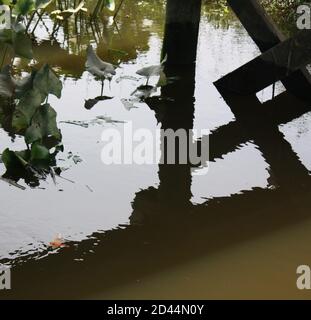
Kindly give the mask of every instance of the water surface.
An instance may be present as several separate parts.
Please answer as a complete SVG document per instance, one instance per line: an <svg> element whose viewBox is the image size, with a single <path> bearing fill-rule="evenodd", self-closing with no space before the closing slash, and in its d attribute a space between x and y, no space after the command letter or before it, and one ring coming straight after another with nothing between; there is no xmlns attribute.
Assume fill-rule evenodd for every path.
<svg viewBox="0 0 311 320"><path fill-rule="evenodd" d="M0 180L1 205L0 212L0 261L12 266L13 288L5 297L92 298L279 298L310 297L308 293L301 293L296 288L296 269L298 265L311 263L308 245L311 231L310 208L309 173L311 169L310 144L311 113L306 110L289 121L279 123L279 129L261 128L265 134L260 134L260 123L253 129L235 117L230 107L214 86L213 82L258 55L259 51L245 31L232 15L226 17L224 23L217 14L211 15L211 7L206 4L201 21L197 62L194 74L190 72L186 79L195 90L185 88L183 102L174 90L174 83L161 91L180 102L180 111L177 103L164 103L162 111L151 103L137 103L135 108L127 110L121 102L121 98L128 98L138 85L145 82L135 74L137 69L160 61L165 11L161 1L128 1L120 13L115 25L109 17L99 21L97 25L82 30L71 20L51 39L52 22L46 16L35 33L34 67L47 62L60 74L64 87L61 100L53 97L49 101L57 112L57 120L63 136L64 152L58 155L57 165L68 168L56 185L50 177L34 189L20 181L27 189L22 191ZM211 160L207 174L197 175L190 167L147 165L103 165L100 156L103 145L101 134L105 128L123 128L123 122L131 122L134 128L146 128L153 130L160 128L159 115L171 117L169 123L180 126L186 121L193 122L194 129L207 129L216 133L216 139L211 138ZM101 84L84 70L85 52L88 43L92 43L101 57L121 65L110 86L105 85L105 93L114 99L99 102L90 111L84 108L84 101L100 94ZM1 151L7 147L17 150L24 148L22 138L13 139L2 129L0 135ZM60 233L68 242L68 247L55 250L48 244ZM121 123L97 123L92 120L99 116L109 116ZM30 67L18 59L15 63L17 72L26 72ZM84 121L89 124L87 128L67 122ZM267 90L260 94L266 101L270 99L271 92ZM71 155L78 156L81 161L75 164ZM247 108L253 108L247 101L240 101ZM155 99L161 95L160 89L153 94ZM295 108L291 99L285 106ZM1 173L5 171L4 166L0 164Z"/></svg>

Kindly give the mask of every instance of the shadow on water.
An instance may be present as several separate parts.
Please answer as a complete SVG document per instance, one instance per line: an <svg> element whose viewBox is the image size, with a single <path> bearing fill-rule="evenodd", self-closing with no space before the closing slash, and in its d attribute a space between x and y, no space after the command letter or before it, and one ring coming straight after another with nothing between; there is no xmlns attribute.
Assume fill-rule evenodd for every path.
<svg viewBox="0 0 311 320"><path fill-rule="evenodd" d="M309 111L309 106L286 92L263 104L254 96L241 97L224 92L220 92L235 116L235 121L220 127L203 139L210 139L210 161L215 162L225 155L238 150L241 145L251 141L257 146L270 168L269 188L265 189L257 188L227 197L213 198L200 205L193 204L191 190L193 169L190 164L182 165L160 164L158 169L159 185L138 191L132 201L132 210L129 226L120 226L112 231L94 233L89 238L78 243L70 243L55 254L44 255L47 251L23 263L16 259L13 271L12 290L4 293L0 291L0 298L76 298L98 296L103 293L108 295L111 289L189 262L279 230L287 226L297 224L310 218L311 190L310 175L277 127L281 124L287 123ZM166 69L166 76L177 79L161 89L161 97L151 97L145 101L163 129L192 129L194 125L194 116L195 66L186 67L171 66ZM68 47L66 51L60 42L54 40L40 40L35 45L34 51L36 60L48 62L52 66L58 67L60 73L78 78L84 73L85 57L78 55L92 36L87 35L99 26L91 26L84 32L85 38L70 42L69 32L74 26L69 23L64 28ZM135 11L137 6L129 6L130 12L121 12L118 34L109 42L110 47L128 52L128 56L121 61L133 60L137 55L137 51L145 51L148 46L149 32L138 32L142 27L144 14ZM105 31L110 27L107 20L99 24L102 29L96 31L95 39L99 35L105 35L104 39L96 39L99 44L98 52L103 59L109 55L105 41L109 38ZM130 13L134 24L125 16Z"/></svg>
<svg viewBox="0 0 311 320"><path fill-rule="evenodd" d="M137 192L132 203L131 225L103 233L94 233L90 239L83 241L76 246L72 243L56 255L51 255L39 260L32 260L14 268L14 289L7 293L5 297L26 298L71 298L95 296L122 284L132 283L144 277L199 258L278 230L288 225L292 225L310 218L311 187L309 174L278 129L279 124L288 122L310 110L305 103L298 100L289 93L283 93L271 101L261 104L255 96L240 97L221 92L237 120L219 128L210 134L210 160L214 161L228 153L237 150L240 145L251 140L256 144L270 166L270 188L264 189L258 188L228 197L210 199L201 205L194 205L190 202L191 194L191 165L159 165L158 173L160 182L158 188L151 187ZM162 88L161 97L150 98L146 101L162 128L193 129L195 76L194 67L183 69L174 67L167 70L168 75L177 77L177 81ZM96 254L85 254L93 249ZM75 260L85 256L82 261Z"/></svg>

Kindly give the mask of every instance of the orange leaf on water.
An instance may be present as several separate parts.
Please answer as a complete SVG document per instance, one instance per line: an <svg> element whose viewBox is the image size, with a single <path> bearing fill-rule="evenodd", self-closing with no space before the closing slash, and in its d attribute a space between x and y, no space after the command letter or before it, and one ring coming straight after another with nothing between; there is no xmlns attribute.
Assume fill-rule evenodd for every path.
<svg viewBox="0 0 311 320"><path fill-rule="evenodd" d="M65 241L63 237L59 234L58 234L53 241L52 241L48 244L54 249L65 247L67 247L65 243Z"/></svg>

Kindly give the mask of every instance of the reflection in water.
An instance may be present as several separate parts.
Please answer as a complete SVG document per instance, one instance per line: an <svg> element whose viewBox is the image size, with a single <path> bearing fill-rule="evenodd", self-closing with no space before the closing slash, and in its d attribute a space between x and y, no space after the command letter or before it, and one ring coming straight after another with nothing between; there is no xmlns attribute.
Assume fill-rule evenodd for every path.
<svg viewBox="0 0 311 320"><path fill-rule="evenodd" d="M63 21L51 20L48 14L44 15L35 30L34 35L34 54L35 62L39 64L47 63L51 66L59 67L59 73L79 79L84 71L85 59L85 53L87 46L91 43L97 44L97 52L101 58L114 64L130 61L136 58L138 52L142 52L148 50L149 45L148 41L152 33L161 33L161 27L156 23L161 20L165 1L161 0L154 1L152 0L143 2L138 5L135 0L128 0L125 9L120 11L117 20L114 21L107 11L96 19L91 18L89 14L82 14ZM89 12L96 6L96 0L88 2ZM28 69L27 65L22 61L18 63L20 69ZM74 7L75 1L71 0L67 5L69 7ZM51 7L49 12L59 8ZM36 25L35 20L32 24Z"/></svg>
<svg viewBox="0 0 311 320"><path fill-rule="evenodd" d="M191 191L191 164L178 164L174 165L165 163L167 159L166 154L168 151L164 140L164 146L162 146L162 159L158 173L160 182L158 189L150 188L137 193L133 203L133 207L134 211L130 219L131 223L150 223L162 218L175 220L178 215L187 214L191 206L190 200L192 196ZM154 97L146 99L148 106L155 112L155 116L158 122L161 123L161 130L172 129L176 131L179 129L185 129L189 135L193 126L194 111L195 66L191 65L186 67L169 66L165 68L165 72L168 78L172 77L176 80L162 88L161 97ZM174 158L178 161L178 149ZM152 201L152 205L147 202Z"/></svg>
<svg viewBox="0 0 311 320"><path fill-rule="evenodd" d="M59 151L63 151L63 147L61 143L62 137L56 121L56 113L52 106L47 103L49 95L52 94L60 98L62 89L62 84L54 72L47 64L39 70L33 70L32 73L20 79L14 79L11 74L11 67L6 65L1 72L1 87L7 89L7 93L4 97L2 89L1 96L0 117L0 124L14 140L16 135L24 137L27 149L17 151L13 151L8 148L2 151L1 159L5 166L6 172L2 175L1 179L9 184L24 190L26 188L18 184L19 179L24 179L25 183L32 187L36 187L40 185L40 180L45 180L49 174L55 182L55 174L60 175L61 169L56 166L56 157Z"/></svg>
<svg viewBox="0 0 311 320"><path fill-rule="evenodd" d="M183 265L204 259L208 260L202 267L202 275L209 274L209 258L216 255L217 269L225 270L235 264L229 254L234 247L246 245L238 263L248 263L247 259L252 242L269 235L276 235L282 230L310 220L310 176L277 126L293 120L309 110L308 106L286 93L261 105L255 96L241 98L220 92L236 118L228 124L216 127L210 135L210 161L219 163L225 155L236 152L243 145L250 142L255 144L269 166L269 189L255 187L248 191L236 190L234 195L219 197L212 196L201 205L192 204L193 168L189 165L174 165L162 164L155 168L159 181L139 178L152 174L146 169L111 167L103 169L99 161L97 142L102 132L92 128L73 126L64 130L63 138L71 148L83 148L87 164L74 174L83 181L92 180L96 186L94 193L86 193L74 185L71 193L67 190L60 195L50 189L44 193L25 194L27 198L38 199L38 208L29 213L27 200L18 194L13 195L21 201L18 230L26 231L27 237L23 234L22 241L29 243L32 250L17 249L21 243L17 241L14 259L8 259L8 255L0 261L14 264L14 290L5 293L5 297L41 297L72 298L109 296L111 290L127 284L141 284L144 278L158 273L162 274ZM139 98L147 103L148 107L139 101L136 108L125 110L117 99L103 101L88 101L86 110L81 106L82 94L76 97L78 89L84 90L88 80L83 75L85 59L84 51L89 41L95 41L95 36L84 29L78 43L72 30L73 22L68 20L68 26L59 28L59 34L55 33L56 40L38 40L35 49L36 65L46 60L62 74L75 80L69 85L57 110L61 120L80 117L97 118L97 110L111 113L112 117L127 119L133 117L139 125L154 127L157 121L163 129L193 129L198 104L194 97L198 97L198 77L195 73L195 66L187 68L167 67L165 71L168 77L175 80L157 92L152 92L150 97L143 96ZM129 54L121 59L127 72L139 66L131 66L138 54L138 64L147 64L144 55L148 48L157 48L156 54L151 49L151 60L155 55L158 63L158 43L152 45L153 33L159 32L162 19L156 17L163 11L158 6L159 1L147 1L142 9L132 4L120 13L118 22L119 33L108 20L98 22L96 37L100 57L111 62L115 61L108 48L125 51ZM68 247L55 252L35 233L28 232L29 221L40 226L50 224L42 233L55 232L56 226L69 224L73 230L81 230L89 234L68 242ZM199 93L210 118L218 114L210 108L227 108L210 86L211 79L204 79L204 87ZM256 261L262 271L255 274L256 283L267 283L263 270L273 270L265 256L259 256ZM220 72L216 74L211 71L224 64L223 55L219 58L215 63L202 71L199 63L197 71L207 73L212 72L211 78L216 80ZM286 267L295 274L296 262L305 262L309 255L301 254L295 261L287 262ZM222 184L225 179L221 172L214 180L207 174L207 185ZM201 298L210 296L209 283L205 282L199 292ZM238 264L233 276L242 284L244 280ZM18 73L28 69L21 61L17 61ZM131 84L124 82L130 95L138 84ZM190 268L184 273L192 279L195 270ZM227 258L218 262L217 255L222 251ZM292 281L294 276L290 272L281 278ZM91 90L90 97L96 97L98 87L94 84L95 89ZM227 122L221 117L216 122L221 124ZM257 291L264 296L265 287ZM294 287L289 294L295 296L296 292ZM49 217L60 213L54 221ZM5 189L6 195L10 196L12 191ZM226 274L216 275L227 279ZM140 179L138 185L131 182ZM188 297L194 297L189 293L183 293ZM155 26L146 28L151 22ZM239 177L241 181L250 177ZM233 35L230 29L226 35ZM278 285L282 291L282 281ZM268 243L263 251L267 252Z"/></svg>
<svg viewBox="0 0 311 320"><path fill-rule="evenodd" d="M218 129L210 135L211 145L211 162L215 158L237 149L238 145L246 141L254 141L270 166L270 184L275 188L265 189L255 188L250 191L228 197L211 199L202 205L194 205L190 204L191 192L191 169L189 165L159 165L159 188L150 188L138 192L133 201L133 212L131 216L131 225L125 229L120 226L118 230L109 231L105 233L94 233L91 239L83 241L76 248L73 243L62 254L50 256L39 261L31 261L24 265L15 269L16 289L13 294L18 297L27 288L29 296L52 297L60 281L66 281L66 290L57 293L57 298L70 297L96 295L113 287L140 279L152 273L162 271L177 265L251 239L310 218L308 210L310 203L310 178L307 171L298 160L296 155L277 129L279 124L292 119L304 113L309 109L306 105L285 92L274 100L261 105L255 96L241 98L221 92L236 117L236 121ZM177 129L182 128L191 129L193 125L194 99L194 68L184 70L167 68L167 74L177 76L179 80L163 88L161 95L168 99L157 97L147 99L148 104L163 127ZM90 255L81 265L75 261L76 257L82 256L90 250L96 250L96 255ZM29 276L36 271L36 282L29 291ZM84 277L87 269L92 276ZM61 273L57 270L59 265L63 265ZM296 109L289 108L295 102ZM44 290L39 284L44 283ZM49 274L48 280L45 273Z"/></svg>

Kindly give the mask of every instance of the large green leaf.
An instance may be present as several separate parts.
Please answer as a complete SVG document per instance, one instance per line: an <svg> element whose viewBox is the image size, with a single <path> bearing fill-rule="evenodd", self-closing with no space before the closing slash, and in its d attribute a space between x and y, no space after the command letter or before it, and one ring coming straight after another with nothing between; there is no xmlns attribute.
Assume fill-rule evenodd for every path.
<svg viewBox="0 0 311 320"><path fill-rule="evenodd" d="M12 127L18 132L25 130L31 123L31 120L35 113L38 108L40 107L41 103L41 95L39 91L35 88L30 90L22 97L20 101L17 105L15 110L13 114L12 123Z"/></svg>
<svg viewBox="0 0 311 320"><path fill-rule="evenodd" d="M32 42L29 36L21 29L20 31L16 32L15 30L11 29L2 29L4 30L0 30L0 42L10 45L13 48L16 55L23 58L32 59L33 55L32 46ZM17 26L16 24L16 28L18 28Z"/></svg>
<svg viewBox="0 0 311 320"><path fill-rule="evenodd" d="M18 33L13 33L13 37L12 42L14 51L17 56L24 58L31 59L33 58L32 43L32 42L29 36L23 32L16 32Z"/></svg>
<svg viewBox="0 0 311 320"><path fill-rule="evenodd" d="M62 83L52 69L46 64L37 72L34 78L34 87L38 89L40 91L42 98L42 102L45 100L48 95L48 94L52 94L59 98L61 97L62 85Z"/></svg>
<svg viewBox="0 0 311 320"><path fill-rule="evenodd" d="M7 148L7 149L4 150L2 154L1 159L5 166L8 170L16 168L23 167L27 166L28 162L27 160L28 156L27 150L23 151L20 151L16 152L12 151Z"/></svg>
<svg viewBox="0 0 311 320"><path fill-rule="evenodd" d="M35 142L37 143L33 143L31 147L31 153L30 160L31 162L44 161L48 161L50 157L50 154L48 149L44 146L39 143Z"/></svg>
<svg viewBox="0 0 311 320"><path fill-rule="evenodd" d="M52 137L60 141L61 139L61 135L60 131L57 127L56 118L57 115L55 111L49 104L45 104L38 109L33 117L31 122L31 126L26 130L25 135L25 140L27 144L30 144L37 141L41 141L45 138Z"/></svg>

